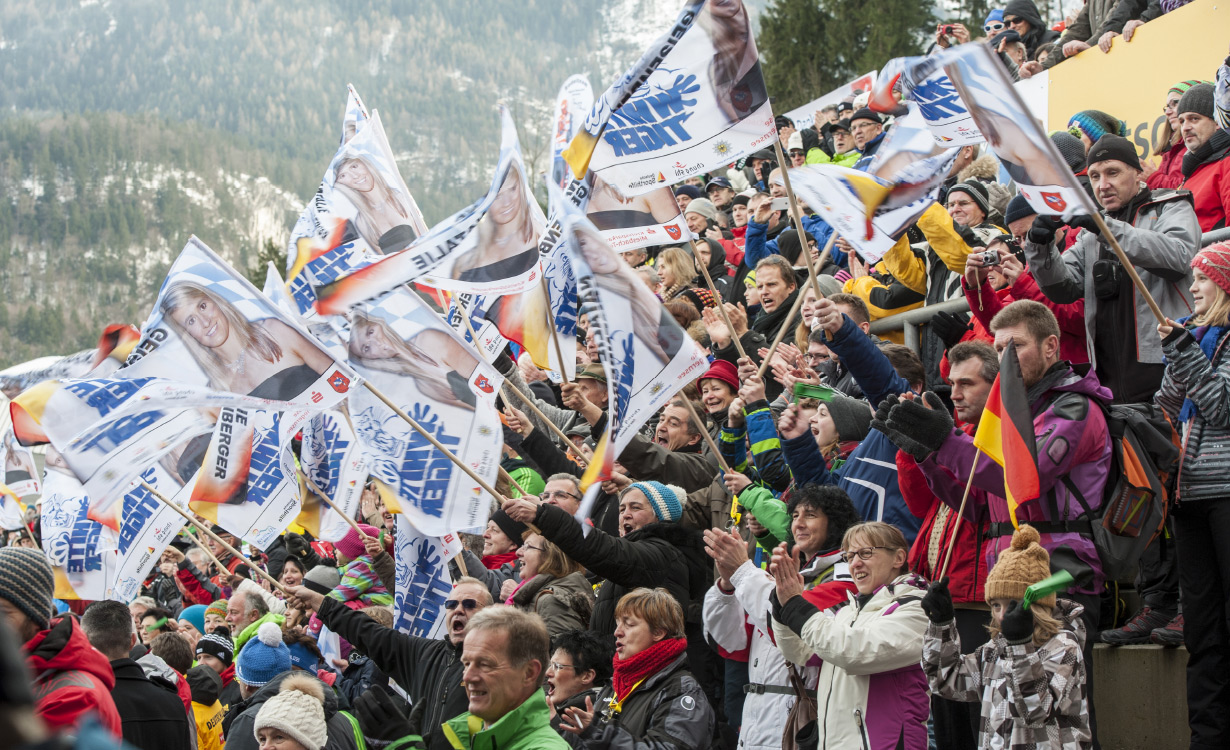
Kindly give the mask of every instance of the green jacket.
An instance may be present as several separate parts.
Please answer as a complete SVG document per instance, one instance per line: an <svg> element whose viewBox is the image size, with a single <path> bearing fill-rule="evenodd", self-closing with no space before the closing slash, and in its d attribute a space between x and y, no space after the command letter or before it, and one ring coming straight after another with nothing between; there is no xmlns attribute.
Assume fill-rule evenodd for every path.
<svg viewBox="0 0 1230 750"><path fill-rule="evenodd" d="M446 722L443 726L444 732L452 747L458 750L569 750L569 744L550 726L548 709L543 691L541 687L523 703L484 730L482 719L467 712Z"/></svg>
<svg viewBox="0 0 1230 750"><path fill-rule="evenodd" d="M756 517L757 521L766 528L766 535L757 538L758 544L771 553L781 541L789 541L791 519L785 502L774 496L771 491L763 487L753 485L744 489L739 496L740 504L749 512Z"/></svg>
<svg viewBox="0 0 1230 750"><path fill-rule="evenodd" d="M813 148L806 154L805 164L832 164L843 167L853 168L855 163L861 158L861 153L855 150L852 150L834 157L830 157L822 150L818 148Z"/></svg>
<svg viewBox="0 0 1230 750"><path fill-rule="evenodd" d="M269 612L258 620L243 629L234 640L235 647L234 652L234 656L237 660L239 654L246 642L255 637L260 626L266 622L274 622L280 627L285 621L284 615Z"/></svg>

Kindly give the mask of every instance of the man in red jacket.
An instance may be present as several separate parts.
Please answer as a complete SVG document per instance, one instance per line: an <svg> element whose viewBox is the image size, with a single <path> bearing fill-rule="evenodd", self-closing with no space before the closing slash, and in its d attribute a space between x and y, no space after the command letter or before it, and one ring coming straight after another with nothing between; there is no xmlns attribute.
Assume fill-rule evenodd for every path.
<svg viewBox="0 0 1230 750"><path fill-rule="evenodd" d="M7 547L0 549L0 611L21 641L33 682L36 712L50 730L75 730L83 718L93 715L117 737L121 736L121 721L110 692L115 686L115 678L108 659L93 648L79 624L70 617L53 620L54 573L44 554L36 549Z"/></svg>
<svg viewBox="0 0 1230 750"><path fill-rule="evenodd" d="M912 513L924 520L908 556L909 569L931 580L938 580L944 567L944 559L954 534L957 538L946 573L953 598L962 653L971 653L987 642L990 611L985 603L984 586L987 572L983 547L988 520L977 516L974 510L979 505L972 501L967 505L964 519L958 525L957 510L941 502L932 491L913 457L905 451L897 451L898 480L904 500ZM947 379L953 389L951 395L959 425L970 435L975 431L999 368L998 356L991 345L983 341L966 341L958 344L948 351L950 368ZM980 705L976 702L951 701L932 695L931 702L937 747L974 750L979 743ZM974 487L971 493L983 493Z"/></svg>
<svg viewBox="0 0 1230 750"><path fill-rule="evenodd" d="M1180 188L1193 192L1195 210L1203 233L1226 226L1227 209L1230 205L1230 161L1226 158L1230 151L1230 132L1218 128L1214 110L1214 87L1206 82L1188 88L1179 102L1177 110L1180 134L1188 150L1183 159L1181 169L1184 180Z"/></svg>

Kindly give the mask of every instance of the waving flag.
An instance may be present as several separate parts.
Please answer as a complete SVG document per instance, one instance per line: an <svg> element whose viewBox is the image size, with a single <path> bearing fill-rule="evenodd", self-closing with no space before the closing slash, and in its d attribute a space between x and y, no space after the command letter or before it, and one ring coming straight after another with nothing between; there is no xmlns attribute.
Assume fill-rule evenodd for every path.
<svg viewBox="0 0 1230 750"><path fill-rule="evenodd" d="M37 494L41 491L39 474L32 452L18 441L10 424L5 424L0 431L0 465L3 469L3 474L0 474L0 482L12 495L14 499Z"/></svg>
<svg viewBox="0 0 1230 750"><path fill-rule="evenodd" d="M592 87L587 77L579 74L573 74L563 83L557 96L552 121L552 154L551 179L558 188L564 188L572 177L569 173L569 168L563 157L563 152L579 132L584 119L593 107L594 95Z"/></svg>
<svg viewBox="0 0 1230 750"><path fill-rule="evenodd" d="M932 56L896 58L889 61L881 72L867 104L871 109L882 112L894 112L900 105L893 93L898 90L906 101L914 103L924 119L936 143L945 147L960 147L984 142L984 138L972 116L959 96L943 65L944 53ZM977 45L989 49L987 45Z"/></svg>
<svg viewBox="0 0 1230 750"><path fill-rule="evenodd" d="M41 509L42 548L55 572L55 597L61 599L78 599L95 600L108 598L116 567L115 541L104 536L110 532L100 523L88 518L89 497L83 485L56 458L54 450L49 450Z"/></svg>
<svg viewBox="0 0 1230 750"><path fill-rule="evenodd" d="M999 374L990 391L974 440L974 445L1003 468L1005 483L1005 495L1014 527L1018 526L1017 509L1021 504L1038 498L1040 493L1034 427L1015 347L1008 346L1001 357Z"/></svg>
<svg viewBox="0 0 1230 750"><path fill-rule="evenodd" d="M357 372L490 484L495 482L504 435L493 400L504 379L413 293L397 289L351 310L350 360ZM358 389L350 396L349 411L354 428L371 462L371 472L398 501L402 511L422 533L436 535L486 524L491 497L368 389Z"/></svg>
<svg viewBox="0 0 1230 750"><path fill-rule="evenodd" d="M865 261L873 263L879 260L932 203L956 156L957 149L946 149L935 145L916 107L908 115L900 119L886 138L866 172L826 164L808 165L791 171L791 180L800 199L834 227L839 234L856 247Z"/></svg>
<svg viewBox="0 0 1230 750"><path fill-rule="evenodd" d="M742 0L726 0L717 3L687 2L671 30L658 39L632 68L601 96L564 155L578 178L591 170L626 196L638 195L726 165L772 143L777 134L748 13Z"/></svg>
<svg viewBox="0 0 1230 750"><path fill-rule="evenodd" d="M429 639L440 638L444 633L444 603L452 589L452 583L447 566L448 561L461 552L462 546L456 534L448 533L441 536L427 536L419 532L405 516L398 514L395 538L396 590L394 601L394 629L402 633Z"/></svg>
<svg viewBox="0 0 1230 750"><path fill-rule="evenodd" d="M872 71L804 105L784 114L793 122L796 129L801 130L815 125L818 132L821 124L815 122L815 116L818 111L829 104L835 105L846 100L851 100L860 92L867 93L871 91L877 79L877 71Z"/></svg>
<svg viewBox="0 0 1230 750"><path fill-rule="evenodd" d="M139 595L142 583L160 560L162 553L186 523L184 518L155 497L151 492L138 482L124 495L122 503L116 503L113 507L122 508L118 537L116 568L109 597L129 603ZM182 508L188 501L189 490L166 467L156 464L139 477L162 495Z"/></svg>
<svg viewBox="0 0 1230 750"><path fill-rule="evenodd" d="M368 460L362 450L346 416L341 412L329 411L314 415L303 429L300 456L300 467L306 483L314 493L325 495L351 518L355 517L368 471ZM350 528L346 521L327 505L316 503L316 516L307 523L300 519L300 524L307 526L314 536L325 541L335 542L340 540Z"/></svg>

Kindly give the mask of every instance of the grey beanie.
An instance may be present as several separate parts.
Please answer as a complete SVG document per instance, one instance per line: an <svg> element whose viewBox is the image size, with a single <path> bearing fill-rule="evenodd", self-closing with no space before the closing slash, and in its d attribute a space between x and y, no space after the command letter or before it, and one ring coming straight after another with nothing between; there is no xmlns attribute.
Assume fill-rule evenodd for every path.
<svg viewBox="0 0 1230 750"><path fill-rule="evenodd" d="M1176 116L1191 112L1214 119L1214 103L1215 93L1213 85L1206 83L1202 83L1189 88L1183 95L1176 110Z"/></svg>
<svg viewBox="0 0 1230 750"><path fill-rule="evenodd" d="M54 608L53 604L55 583L53 569L42 550L18 547L0 547L0 598L9 602L24 614L43 631L48 627Z"/></svg>
<svg viewBox="0 0 1230 750"><path fill-rule="evenodd" d="M717 217L717 210L713 203L706 198L698 198L691 201L687 206L683 213L696 213L712 221L716 221Z"/></svg>
<svg viewBox="0 0 1230 750"><path fill-rule="evenodd" d="M1074 174L1080 172L1085 168L1086 150L1084 144L1076 137L1065 131L1056 131L1049 136L1051 140L1055 145L1064 161Z"/></svg>
<svg viewBox="0 0 1230 750"><path fill-rule="evenodd" d="M973 201L980 207L984 214L990 214L989 195L987 189L982 183L977 180L972 179L967 181L958 183L952 186L949 190L949 195L955 192L962 192L970 196Z"/></svg>
<svg viewBox="0 0 1230 750"><path fill-rule="evenodd" d="M316 566L303 575L303 585L315 592L326 595L340 584L341 578L336 567L325 564Z"/></svg>
<svg viewBox="0 0 1230 750"><path fill-rule="evenodd" d="M837 430L839 441L860 441L866 438L869 433L873 416L869 404L865 401L836 393L826 404L830 415Z"/></svg>

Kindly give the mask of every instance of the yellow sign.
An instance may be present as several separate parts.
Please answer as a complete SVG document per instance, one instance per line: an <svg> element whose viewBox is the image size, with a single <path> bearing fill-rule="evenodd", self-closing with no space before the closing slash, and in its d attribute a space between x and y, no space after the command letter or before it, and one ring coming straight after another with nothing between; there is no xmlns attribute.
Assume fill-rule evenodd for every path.
<svg viewBox="0 0 1230 750"><path fill-rule="evenodd" d="M1165 123L1162 108L1169 88L1181 81L1192 79L1213 81L1217 70L1227 55L1230 38L1230 7L1224 7L1216 0L1198 0L1137 28L1131 43L1116 37L1110 52L1105 54L1095 46L1049 70L1048 131L1066 129L1068 121L1077 112L1090 109L1102 110L1126 122L1129 140L1133 141L1142 157L1151 153Z"/></svg>

